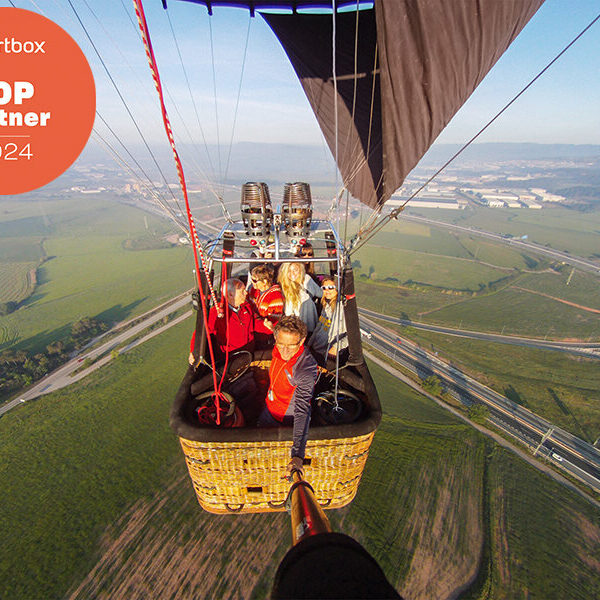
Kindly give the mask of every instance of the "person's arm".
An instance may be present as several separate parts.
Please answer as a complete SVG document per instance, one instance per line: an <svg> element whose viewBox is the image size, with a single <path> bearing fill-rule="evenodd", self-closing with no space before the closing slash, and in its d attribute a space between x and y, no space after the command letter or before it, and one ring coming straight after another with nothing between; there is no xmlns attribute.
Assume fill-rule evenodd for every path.
<svg viewBox="0 0 600 600"><path fill-rule="evenodd" d="M305 279L305 288L309 295L313 298L321 298L323 294L321 287L315 282L309 274L306 274Z"/></svg>
<svg viewBox="0 0 600 600"><path fill-rule="evenodd" d="M309 335L315 330L318 320L318 316L315 304L308 296L307 299L301 304L299 312L299 316L306 325Z"/></svg>
<svg viewBox="0 0 600 600"><path fill-rule="evenodd" d="M196 330L194 330L190 341L190 353L193 354L194 350L196 334Z"/></svg>
<svg viewBox="0 0 600 600"><path fill-rule="evenodd" d="M311 410L311 402L313 395L318 373L317 363L312 356L310 354L305 355L301 367L294 377L296 388L294 394L293 443L291 453L291 457L304 458L306 443L308 434Z"/></svg>

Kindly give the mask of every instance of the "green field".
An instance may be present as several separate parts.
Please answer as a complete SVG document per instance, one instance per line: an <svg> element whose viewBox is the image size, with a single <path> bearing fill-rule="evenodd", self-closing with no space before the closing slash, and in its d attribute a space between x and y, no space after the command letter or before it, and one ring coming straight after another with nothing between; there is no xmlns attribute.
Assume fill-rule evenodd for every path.
<svg viewBox="0 0 600 600"><path fill-rule="evenodd" d="M500 242L494 242L466 234L456 234L419 223L398 221L389 224L367 245L361 248L353 257L360 305L379 312L452 327L553 339L600 339L600 313L584 309L600 310L600 280L597 276L554 263L545 258L518 251ZM555 212L551 209L541 216L534 210L527 217L516 211L498 213L507 223L539 221L547 231L560 225L571 235L574 227L582 224L582 215L569 211ZM491 218L491 212L470 210L452 218L459 223L473 225L469 219ZM596 244L600 244L599 228L595 228L593 222L583 231L596 238Z"/></svg>
<svg viewBox="0 0 600 600"><path fill-rule="evenodd" d="M600 362L596 359L587 359L549 350L540 350L516 346L467 339L419 330L412 328L407 332L405 328L397 327L398 331L427 348L438 352L444 358L481 382L562 428L591 443L595 441L600 431ZM396 328L388 323L384 323L386 327Z"/></svg>
<svg viewBox="0 0 600 600"><path fill-rule="evenodd" d="M457 302L457 296L435 290L429 290L425 292L420 290L388 283L388 284L378 282L364 278L357 278L355 282L358 304L362 307L389 315L401 316L403 313L416 320L421 312L426 312Z"/></svg>
<svg viewBox="0 0 600 600"><path fill-rule="evenodd" d="M37 247L39 252L40 232L46 235L43 244L47 259L38 270L38 284L33 294L18 311L0 318L0 327L18 333L18 347L31 352L43 351L47 345L65 336L72 323L85 316L94 317L109 324L143 312L192 286L193 261L189 248L166 248L133 252L122 247L125 240L151 234L159 236L171 229L169 224L139 210L119 204L110 198L86 200L51 201L26 205L32 211L43 211L43 217L23 217L24 207L11 207L7 214L20 217L9 221L5 212L0 227L0 252L10 250L13 238L1 237L2 233L14 235L15 228L22 230L23 237L13 253Z"/></svg>
<svg viewBox="0 0 600 600"><path fill-rule="evenodd" d="M44 253L42 245L42 238L35 235L20 237L14 237L10 236L4 237L0 237L0 263L25 262L38 262L44 257Z"/></svg>
<svg viewBox="0 0 600 600"><path fill-rule="evenodd" d="M37 266L36 262L14 262L10 263L0 263L0 302L7 302L11 301L18 302L26 298L33 292L34 288L33 284L35 277L32 277L32 270L34 274Z"/></svg>
<svg viewBox="0 0 600 600"><path fill-rule="evenodd" d="M394 278L399 283L414 282L453 290L476 291L493 281L499 280L509 274L504 270L496 269L469 259L460 259L439 255L432 255L427 253L369 245L359 251L356 256L362 266L356 270L358 275L362 274L371 275L371 279L384 280L388 278Z"/></svg>
<svg viewBox="0 0 600 600"><path fill-rule="evenodd" d="M462 246L468 250L470 257L487 264L492 264L501 267L520 269L530 269L536 267L540 260L539 258L535 259L528 254L518 252L507 246L487 241L481 238L465 236L461 235L459 238Z"/></svg>
<svg viewBox="0 0 600 600"><path fill-rule="evenodd" d="M527 234L529 241L548 246L561 251L567 251L575 255L590 258L599 255L598 234L600 230L600 210L590 211L584 213L562 207L545 208L541 210L517 209L494 209L480 207L457 211L452 211L451 215L446 211L427 210L425 217L459 225L479 228L483 230L520 237ZM423 214L424 211L413 209L411 214Z"/></svg>
<svg viewBox="0 0 600 600"><path fill-rule="evenodd" d="M567 268L560 273L542 273L526 276L519 280L518 285L523 288L544 293L557 298L591 308L600 310L600 278L591 274Z"/></svg>
<svg viewBox="0 0 600 600"><path fill-rule="evenodd" d="M19 407L0 419L0 506L0 597L5 598L62 598L86 580L75 597L117 597L125 590L167 598L188 588L197 597L266 597L276 567L290 541L286 514L237 517L207 515L196 505L176 439L167 426L169 406L185 367L186 343L190 324L186 323L173 328L72 387ZM398 591L411 598L440 597L475 574L480 546L485 543L492 561L475 587L490 587L490 598L553 597L547 590L560 590L560 598L595 597L600 574L592 540L600 534L593 508L576 495L496 447L470 427L374 366L372 370L384 405L384 419L373 444L357 497L350 507L329 514L335 528L355 536L378 560Z"/></svg>
<svg viewBox="0 0 600 600"><path fill-rule="evenodd" d="M422 320L432 323L463 329L551 339L568 339L595 340L600 338L600 315L547 298L511 287L491 294L465 300L429 313ZM520 280L515 283L516 287L522 284Z"/></svg>

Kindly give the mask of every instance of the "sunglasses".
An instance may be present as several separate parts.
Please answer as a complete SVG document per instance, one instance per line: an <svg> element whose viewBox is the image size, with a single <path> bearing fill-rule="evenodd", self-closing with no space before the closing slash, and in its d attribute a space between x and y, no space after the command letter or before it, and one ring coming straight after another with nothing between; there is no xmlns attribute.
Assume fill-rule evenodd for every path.
<svg viewBox="0 0 600 600"><path fill-rule="evenodd" d="M325 286L321 286L323 290L335 290L336 288L336 286L332 285L323 285Z"/></svg>

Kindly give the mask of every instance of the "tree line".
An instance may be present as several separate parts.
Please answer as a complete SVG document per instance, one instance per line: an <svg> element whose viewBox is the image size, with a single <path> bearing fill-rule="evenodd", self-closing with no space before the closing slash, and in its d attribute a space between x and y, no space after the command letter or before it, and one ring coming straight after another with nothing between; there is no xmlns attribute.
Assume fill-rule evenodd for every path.
<svg viewBox="0 0 600 600"><path fill-rule="evenodd" d="M7 349L0 353L0 394L4 395L30 385L62 364L68 361L72 352L81 348L91 339L107 330L108 326L101 321L89 317L85 317L72 324L70 334L64 339L55 341L47 346L45 352L40 352L32 355L23 350Z"/></svg>

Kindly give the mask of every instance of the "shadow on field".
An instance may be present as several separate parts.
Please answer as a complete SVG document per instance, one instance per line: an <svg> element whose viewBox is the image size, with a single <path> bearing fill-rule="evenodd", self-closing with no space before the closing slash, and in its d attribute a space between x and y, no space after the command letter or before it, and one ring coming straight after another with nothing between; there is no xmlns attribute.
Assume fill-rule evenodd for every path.
<svg viewBox="0 0 600 600"><path fill-rule="evenodd" d="M575 416L569 408L559 397L555 391L551 388L547 388L548 391L551 397L562 413L570 418L580 432L581 437L585 440L591 443L593 439L589 433L579 422Z"/></svg>
<svg viewBox="0 0 600 600"><path fill-rule="evenodd" d="M109 325L122 321L129 317L135 308L144 301L148 299L148 296L136 300L124 306L120 304L118 304L100 313L93 317L96 320L101 321Z"/></svg>
<svg viewBox="0 0 600 600"><path fill-rule="evenodd" d="M29 338L20 340L16 337L7 347L14 346L14 350L23 350L31 354L42 353L46 352L47 346L56 342L61 341L66 343L72 336L72 327L75 321L73 322L52 330L44 330ZM126 319L140 303L144 302L149 297L147 296L136 300L126 305L118 304L90 318L96 321L103 322L111 328L115 323Z"/></svg>
<svg viewBox="0 0 600 600"><path fill-rule="evenodd" d="M70 323L53 330L44 330L29 338L22 340L15 346L14 350L23 350L31 354L33 354L46 352L46 347L51 344L58 341L63 341L71 335L72 324Z"/></svg>
<svg viewBox="0 0 600 600"><path fill-rule="evenodd" d="M46 293L39 293L39 286L47 283L51 280L48 276L47 269L43 266L39 266L36 271L36 280L35 287L33 292L30 296L26 298L19 304L19 308L23 307L27 307L37 302L46 296ZM55 257L49 257L45 262Z"/></svg>
<svg viewBox="0 0 600 600"><path fill-rule="evenodd" d="M524 400L514 387L510 385L504 389L504 395L510 400L524 407L528 407L528 404L526 400Z"/></svg>

